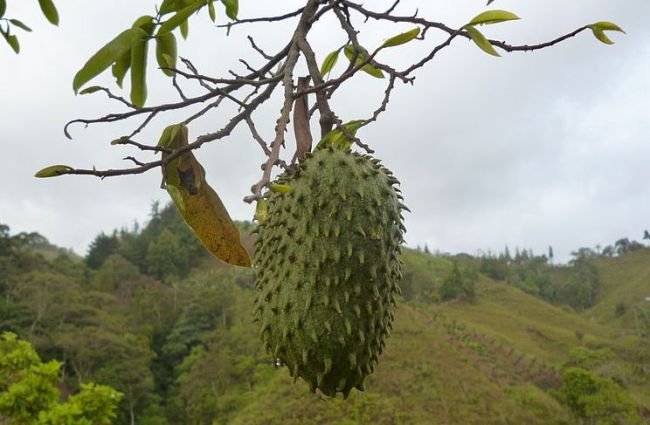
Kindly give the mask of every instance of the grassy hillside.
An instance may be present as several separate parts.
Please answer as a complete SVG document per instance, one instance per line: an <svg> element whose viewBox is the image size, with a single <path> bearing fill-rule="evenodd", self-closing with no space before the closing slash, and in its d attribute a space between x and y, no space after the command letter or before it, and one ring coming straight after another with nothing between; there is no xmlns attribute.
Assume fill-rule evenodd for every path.
<svg viewBox="0 0 650 425"><path fill-rule="evenodd" d="M306 384L299 382L293 386L286 370L277 370L269 382L257 388L251 402L233 417L232 424L351 424L504 423L570 423L570 417L558 402L539 388L523 379L499 380L481 358L481 349L492 345L486 340L469 340L440 316L434 319L431 312L402 304L399 309L393 334L376 372L368 379L366 392L353 392L348 400L325 398L309 393ZM516 375L516 367L510 362L505 371L508 375Z"/></svg>
<svg viewBox="0 0 650 425"><path fill-rule="evenodd" d="M284 423L363 424L367 423L390 424L417 424L438 423L443 424L574 423L571 413L553 396L561 384L560 368L583 361L582 355L596 353L595 365L599 371L626 383L634 400L644 406L650 406L649 388L633 376L639 366L633 354L638 355L639 338L620 336L617 329L590 321L566 307L553 306L514 288L482 278L479 284L479 292L475 303L452 302L439 305L403 303L399 306L395 328L375 374L368 380L366 393L353 392L349 400L323 398L309 393L306 385L300 381L293 386L286 370L280 368L265 385L256 388L250 402L233 417L231 423L242 424ZM406 263L418 265L417 273L426 273L426 269L442 271L447 260L424 258L422 254L409 253ZM430 281L437 281L437 276L429 276Z"/></svg>
<svg viewBox="0 0 650 425"><path fill-rule="evenodd" d="M600 259L597 264L601 280L601 286L598 293L597 302L592 308L585 312L586 316L604 323L608 323L631 333L638 333L637 327L640 313L646 310L650 310L650 301L645 301L650 295L650 248L634 251L621 257Z"/></svg>
<svg viewBox="0 0 650 425"><path fill-rule="evenodd" d="M589 365L600 374L625 383L632 397L643 406L650 407L650 382L647 367L650 356L650 348L646 337L641 338L633 335L628 335L619 328L587 319L590 310L580 315L565 306L554 306L511 287L484 282L481 294L473 304L459 304L443 307L442 311L478 334L494 339L499 344L517 353L522 360L558 370L563 366L583 362L594 362ZM585 356L593 355L594 360L584 360Z"/></svg>

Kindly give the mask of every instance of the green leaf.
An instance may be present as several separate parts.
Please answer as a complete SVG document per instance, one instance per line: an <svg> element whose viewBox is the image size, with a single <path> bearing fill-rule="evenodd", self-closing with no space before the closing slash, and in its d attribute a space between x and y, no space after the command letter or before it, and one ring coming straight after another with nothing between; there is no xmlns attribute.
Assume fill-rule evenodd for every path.
<svg viewBox="0 0 650 425"><path fill-rule="evenodd" d="M141 107L145 104L147 96L146 75L147 61L148 43L149 39L145 37L140 38L135 40L131 49L131 102L137 107Z"/></svg>
<svg viewBox="0 0 650 425"><path fill-rule="evenodd" d="M200 1L199 2L193 3L186 7L180 10L173 16L163 23L158 30L157 35L160 35L165 33L170 32L185 22L186 22L189 16L204 6L204 2Z"/></svg>
<svg viewBox="0 0 650 425"><path fill-rule="evenodd" d="M597 22L589 26L592 28L596 28L605 31L616 31L624 33L626 32L616 24L611 22L605 21L600 21L602 22Z"/></svg>
<svg viewBox="0 0 650 425"><path fill-rule="evenodd" d="M104 46L92 56L76 74L73 81L73 88L75 93L85 84L93 78L101 73L115 62L125 53L130 50L133 43L137 40L146 36L146 34L141 28L131 28L124 31Z"/></svg>
<svg viewBox="0 0 650 425"><path fill-rule="evenodd" d="M17 19L10 19L9 22L10 22L17 27L22 29L28 32L30 32L33 30L21 21Z"/></svg>
<svg viewBox="0 0 650 425"><path fill-rule="evenodd" d="M156 56L158 64L162 68L176 68L177 52L177 48L176 39L173 33L169 32L156 37ZM167 69L162 69L163 73L168 76L174 76L175 73L171 70Z"/></svg>
<svg viewBox="0 0 650 425"><path fill-rule="evenodd" d="M42 11L44 15L49 22L54 25L58 25L59 19L58 12L52 0L39 0L39 4Z"/></svg>
<svg viewBox="0 0 650 425"><path fill-rule="evenodd" d="M510 12L502 10L490 10L482 13L473 18L467 25L471 26L482 25L494 24L503 22L508 21L521 19L518 16Z"/></svg>
<svg viewBox="0 0 650 425"><path fill-rule="evenodd" d="M116 80L117 85L122 89L123 80L127 72L130 68L131 60L131 50L129 49L120 56L112 66L112 73Z"/></svg>
<svg viewBox="0 0 650 425"><path fill-rule="evenodd" d="M182 125L178 124L179 125L171 125L165 128L162 133L157 146L162 148L169 149L174 149L172 143L175 137L177 132L178 132Z"/></svg>
<svg viewBox="0 0 650 425"><path fill-rule="evenodd" d="M80 91L79 94L82 95L91 94L96 92L102 90L102 87L100 86L93 86L89 87Z"/></svg>
<svg viewBox="0 0 650 425"><path fill-rule="evenodd" d="M269 217L268 210L268 204L266 200L262 199L258 201L257 202L256 209L254 217L261 223L267 221Z"/></svg>
<svg viewBox="0 0 650 425"><path fill-rule="evenodd" d="M148 15L144 15L135 20L131 28L141 28L147 35L151 36L155 27L154 18Z"/></svg>
<svg viewBox="0 0 650 425"><path fill-rule="evenodd" d="M208 0L208 9L210 18L212 22L215 22L216 18L216 13L214 5L214 0Z"/></svg>
<svg viewBox="0 0 650 425"><path fill-rule="evenodd" d="M184 20L179 26L180 32L183 39L187 39L189 31L189 24L188 20Z"/></svg>
<svg viewBox="0 0 650 425"><path fill-rule="evenodd" d="M318 144L317 149L321 149L328 146L332 146L341 150L350 150L353 140L348 139L342 130L338 128L336 128L325 135ZM367 120L354 120L342 125L349 131L352 136L356 135L357 130L367 124Z"/></svg>
<svg viewBox="0 0 650 425"><path fill-rule="evenodd" d="M615 31L625 33L619 26L611 22L601 21L588 26L592 31L594 35L597 39L605 44L611 45L615 43L606 35L604 31Z"/></svg>
<svg viewBox="0 0 650 425"><path fill-rule="evenodd" d="M605 44L611 45L615 43L601 30L596 28L591 28L594 35L598 40Z"/></svg>
<svg viewBox="0 0 650 425"><path fill-rule="evenodd" d="M42 169L35 174L35 177L42 178L54 177L62 175L71 173L75 169L66 165L54 165Z"/></svg>
<svg viewBox="0 0 650 425"><path fill-rule="evenodd" d="M328 74L333 68L337 62L341 49L332 52L327 55L321 66L320 73L322 78L323 77Z"/></svg>
<svg viewBox="0 0 650 425"><path fill-rule="evenodd" d="M499 57L499 54L494 48L487 38L479 31L475 27L471 26L464 26L468 34L478 47L487 53L491 55Z"/></svg>
<svg viewBox="0 0 650 425"><path fill-rule="evenodd" d="M3 34L5 39L10 46L14 51L17 55L20 51L20 45L18 39L15 35L11 35Z"/></svg>
<svg viewBox="0 0 650 425"><path fill-rule="evenodd" d="M287 185L277 184L271 184L269 187L272 192L279 193L289 193L293 191L293 188Z"/></svg>
<svg viewBox="0 0 650 425"><path fill-rule="evenodd" d="M176 0L164 0L162 3L160 8L158 12L160 16L167 14L174 12L175 12L180 9L179 8L178 3Z"/></svg>
<svg viewBox="0 0 650 425"><path fill-rule="evenodd" d="M382 44L381 48L384 48L398 46L409 42L416 38L420 33L420 28L418 27L409 31L399 34L388 39Z"/></svg>
<svg viewBox="0 0 650 425"><path fill-rule="evenodd" d="M3 17L5 12L6 12L6 0L0 0L0 18L2 18Z"/></svg>
<svg viewBox="0 0 650 425"><path fill-rule="evenodd" d="M383 72L379 69L369 63L361 68L361 70L376 78L384 78ZM361 48L357 57L355 64L357 66L362 63L366 61L368 57L368 53L365 49ZM349 44L344 47L344 53L350 61L354 58L355 54L355 49L353 45Z"/></svg>
<svg viewBox="0 0 650 425"><path fill-rule="evenodd" d="M225 5L226 9L226 15L232 20L236 20L237 18L239 6L238 4L238 0L221 0L224 5Z"/></svg>

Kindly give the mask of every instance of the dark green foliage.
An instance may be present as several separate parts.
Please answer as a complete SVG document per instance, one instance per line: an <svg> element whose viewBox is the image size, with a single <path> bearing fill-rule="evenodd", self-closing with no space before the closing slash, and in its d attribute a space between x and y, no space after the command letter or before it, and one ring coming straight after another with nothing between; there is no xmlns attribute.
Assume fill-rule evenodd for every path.
<svg viewBox="0 0 650 425"><path fill-rule="evenodd" d="M559 288L561 298L568 304L575 309L582 310L591 306L594 304L600 281L599 274L591 255L578 255L573 258L570 263L572 267L570 276L566 284Z"/></svg>
<svg viewBox="0 0 650 425"><path fill-rule="evenodd" d="M115 232L110 236L108 236L103 233L99 234L91 243L86 258L86 265L92 269L98 269L108 257L116 252L119 246L119 240Z"/></svg>
<svg viewBox="0 0 650 425"><path fill-rule="evenodd" d="M145 261L147 274L155 278L165 282L172 282L187 274L189 270L188 264L189 260L188 256L184 254L184 249L180 244L178 239L169 229L164 228L156 240L149 244Z"/></svg>
<svg viewBox="0 0 650 425"><path fill-rule="evenodd" d="M643 244L633 240L631 241L627 238L623 238L616 241L614 246L615 250L618 255L624 255L631 252L644 248Z"/></svg>
<svg viewBox="0 0 650 425"><path fill-rule="evenodd" d="M604 362L613 357L613 353L606 349L592 349L584 347L574 347L569 352L569 361L567 362L567 366L572 366L579 367L584 369L593 370L602 365Z"/></svg>
<svg viewBox="0 0 650 425"><path fill-rule="evenodd" d="M615 316L618 317L623 316L626 312L626 307L625 303L621 302L620 302L616 305L615 312Z"/></svg>
<svg viewBox="0 0 650 425"><path fill-rule="evenodd" d="M556 301L556 295L555 289L552 285L549 273L549 269L546 257L542 256L537 257L531 254L526 258L514 263L511 268L511 272L508 277L508 283L515 287L517 287L525 292L539 297L548 301Z"/></svg>
<svg viewBox="0 0 650 425"><path fill-rule="evenodd" d="M91 244L85 260L87 265L92 269L99 269L107 259L116 253L137 267L141 272L166 283L170 283L187 276L192 266L196 266L198 262L207 257L205 250L179 215L176 208L171 204L160 210L155 203L152 208L150 222L141 230L137 225L130 231L124 229L109 236L102 234L98 235Z"/></svg>
<svg viewBox="0 0 650 425"><path fill-rule="evenodd" d="M0 256L6 256L10 253L11 247L11 240L9 232L10 230L9 226L0 223Z"/></svg>
<svg viewBox="0 0 650 425"><path fill-rule="evenodd" d="M232 285L228 285L221 281L219 285L201 288L194 288L189 295L188 299L183 302L184 306L181 313L167 337L163 351L163 355L172 363L178 364L196 346L201 344L203 335L219 327L227 328L231 325L232 307L234 302L232 290Z"/></svg>
<svg viewBox="0 0 650 425"><path fill-rule="evenodd" d="M482 257L481 260L479 271L492 279L505 282L530 294L552 302L557 301L557 294L550 277L550 267L546 256L536 256L530 251L524 250L520 252L517 248L514 260L509 258L510 256L508 252L497 257L490 255Z"/></svg>
<svg viewBox="0 0 650 425"><path fill-rule="evenodd" d="M292 376L304 378L314 391L317 387L326 395L332 396L341 391L346 398L352 388L362 389L365 378L373 371L392 325L394 304L401 275L400 246L402 242L401 205L393 185L398 181L373 157L328 148L315 151L302 163L294 175L283 175L277 183L291 187L290 193L272 193L268 200L269 220L259 224L255 258L258 294L255 313L261 324L261 335L268 351L277 359L287 365Z"/></svg>
<svg viewBox="0 0 650 425"><path fill-rule="evenodd" d="M452 269L444 280L442 284L438 289L438 295L441 301L448 301L454 299L460 299L470 301L474 299L475 295L475 288L474 279L467 275L463 276L456 263L455 262Z"/></svg>
<svg viewBox="0 0 650 425"><path fill-rule="evenodd" d="M563 380L560 393L562 399L577 417L589 420L591 423L606 424L614 424L623 423L628 424L641 423L633 402L621 387L612 380L600 377L584 369L573 367L564 370L562 374Z"/></svg>
<svg viewBox="0 0 650 425"><path fill-rule="evenodd" d="M547 256L536 256L529 250L517 250L513 259L509 259L508 253L497 256L491 255L485 255L480 260L479 271L494 280L502 281L527 293L553 303L566 304L577 310L583 310L593 305L597 298L600 278L594 261L605 256L600 251L589 248L581 248L572 253L572 259L568 266L554 266L549 264ZM554 281L552 277L556 271L562 271L562 281Z"/></svg>
<svg viewBox="0 0 650 425"><path fill-rule="evenodd" d="M486 256L481 259L480 272L493 279L499 281L505 281L508 276L510 270L508 262L505 258L501 257L492 257Z"/></svg>

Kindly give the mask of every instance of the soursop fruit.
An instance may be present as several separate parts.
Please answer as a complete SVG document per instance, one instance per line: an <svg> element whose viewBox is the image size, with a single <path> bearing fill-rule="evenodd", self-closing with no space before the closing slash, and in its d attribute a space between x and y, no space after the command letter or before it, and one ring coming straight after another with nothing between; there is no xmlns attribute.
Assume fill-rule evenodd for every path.
<svg viewBox="0 0 650 425"><path fill-rule="evenodd" d="M269 195L267 219L259 224L254 260L257 271L255 310L256 319L261 323L261 339L275 360L287 366L294 379L301 377L309 383L313 392L318 387L325 395L334 396L340 391L346 398L353 387L362 390L364 380L374 370L392 326L395 298L399 291L398 283L401 278L401 247L403 234L401 194L394 186L398 181L378 160L369 156L328 147L314 151L293 173L285 173L275 182L283 189Z"/></svg>

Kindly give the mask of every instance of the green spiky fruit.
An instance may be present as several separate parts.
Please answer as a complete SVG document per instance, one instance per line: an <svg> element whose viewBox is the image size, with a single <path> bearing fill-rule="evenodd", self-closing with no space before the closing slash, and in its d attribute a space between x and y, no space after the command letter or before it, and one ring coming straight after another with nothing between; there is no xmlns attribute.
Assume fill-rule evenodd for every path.
<svg viewBox="0 0 650 425"><path fill-rule="evenodd" d="M392 325L394 307L401 273L400 246L403 241L402 208L401 197L394 185L398 183L391 173L372 157L325 147L310 154L294 173L284 173L276 183L286 190L272 192L269 197L267 220L259 224L255 255L255 265L257 270L255 314L261 325L261 337L272 357L285 364L294 378L301 377L309 383L312 390L319 388L325 395L332 396L341 391L346 398L352 388L363 389L364 379L374 370Z"/></svg>

